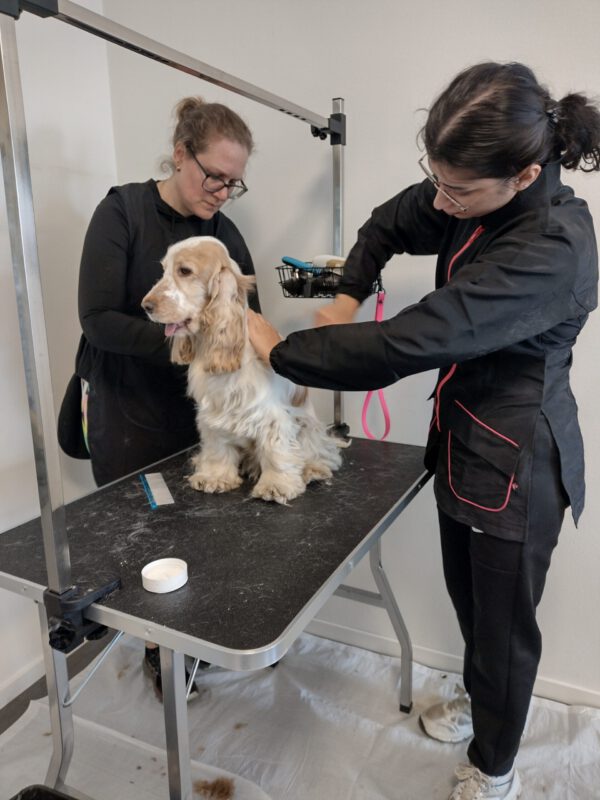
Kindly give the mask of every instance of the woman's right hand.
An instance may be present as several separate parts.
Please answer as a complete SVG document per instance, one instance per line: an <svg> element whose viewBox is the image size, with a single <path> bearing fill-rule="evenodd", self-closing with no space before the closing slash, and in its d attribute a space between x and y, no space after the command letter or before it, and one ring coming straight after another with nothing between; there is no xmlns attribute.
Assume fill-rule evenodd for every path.
<svg viewBox="0 0 600 800"><path fill-rule="evenodd" d="M344 324L353 322L356 312L361 304L356 299L348 295L340 294L335 297L334 301L320 308L316 311L314 321L316 327L339 324Z"/></svg>

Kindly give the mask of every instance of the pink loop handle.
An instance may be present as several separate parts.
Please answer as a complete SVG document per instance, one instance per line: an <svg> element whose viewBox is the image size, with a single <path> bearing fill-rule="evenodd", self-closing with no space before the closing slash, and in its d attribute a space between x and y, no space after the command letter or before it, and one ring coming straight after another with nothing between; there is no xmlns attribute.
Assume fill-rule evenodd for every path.
<svg viewBox="0 0 600 800"><path fill-rule="evenodd" d="M390 419L389 412L383 391L381 388L377 392L385 423L385 427L383 435L377 440L382 441L386 439L389 433L391 424ZM376 439L378 438L371 433L367 423L367 415L369 404L374 393L373 389L367 393L363 407L362 414L362 424L364 432L369 439Z"/></svg>
<svg viewBox="0 0 600 800"><path fill-rule="evenodd" d="M386 439L389 433L391 424L389 412L383 390L379 389L377 393L384 419L385 425L384 434L377 440L382 441ZM367 419L367 413L372 397L374 394L374 389L367 393L363 406L362 413L362 428L368 439L378 439L371 432L368 426ZM383 318L385 292L380 290L377 294L375 318L375 321L381 322Z"/></svg>

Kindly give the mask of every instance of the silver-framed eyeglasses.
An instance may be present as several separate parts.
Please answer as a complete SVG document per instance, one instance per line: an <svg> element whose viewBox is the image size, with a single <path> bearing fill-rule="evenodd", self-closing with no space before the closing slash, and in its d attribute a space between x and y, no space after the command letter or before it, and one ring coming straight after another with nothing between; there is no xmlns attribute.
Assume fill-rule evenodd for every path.
<svg viewBox="0 0 600 800"><path fill-rule="evenodd" d="M213 175L206 170L196 156L192 149L188 146L187 150L205 175L205 177L202 183L202 188L209 193L216 194L224 188L226 188L228 193L228 198L232 200L240 197L248 191L248 188L242 179L237 179L225 181L221 177Z"/></svg>
<svg viewBox="0 0 600 800"><path fill-rule="evenodd" d="M426 176L440 193L455 205L461 212L465 212L469 209L458 201L443 189L441 187L438 179L423 162L427 157L426 152L418 161L419 166Z"/></svg>

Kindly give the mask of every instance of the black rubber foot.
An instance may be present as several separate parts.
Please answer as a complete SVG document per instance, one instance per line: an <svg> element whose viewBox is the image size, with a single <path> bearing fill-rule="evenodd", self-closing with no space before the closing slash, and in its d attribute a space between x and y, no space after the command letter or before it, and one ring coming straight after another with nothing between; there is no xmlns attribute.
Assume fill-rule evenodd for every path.
<svg viewBox="0 0 600 800"><path fill-rule="evenodd" d="M408 706L402 704L401 703L399 707L400 711L407 714L411 712L413 705L412 701Z"/></svg>

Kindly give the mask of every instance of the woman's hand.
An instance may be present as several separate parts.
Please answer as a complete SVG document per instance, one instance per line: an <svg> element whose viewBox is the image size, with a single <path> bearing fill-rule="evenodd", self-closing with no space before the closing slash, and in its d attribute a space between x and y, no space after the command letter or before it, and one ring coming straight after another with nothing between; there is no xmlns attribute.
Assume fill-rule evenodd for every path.
<svg viewBox="0 0 600 800"><path fill-rule="evenodd" d="M275 345L282 341L282 337L274 327L270 323L265 320L263 316L249 309L247 313L248 327L248 332L251 343L260 359L269 364L270 353Z"/></svg>
<svg viewBox="0 0 600 800"><path fill-rule="evenodd" d="M315 327L319 327L329 325L351 323L360 305L356 299L348 295L343 294L339 294L332 303L326 305L317 310L315 314Z"/></svg>

